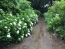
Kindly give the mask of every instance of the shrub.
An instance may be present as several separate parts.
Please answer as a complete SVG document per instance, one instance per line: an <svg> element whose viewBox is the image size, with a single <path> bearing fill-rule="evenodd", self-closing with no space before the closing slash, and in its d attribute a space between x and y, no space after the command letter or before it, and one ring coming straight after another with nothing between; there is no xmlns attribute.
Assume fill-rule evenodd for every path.
<svg viewBox="0 0 65 49"><path fill-rule="evenodd" d="M1 10L0 15L0 42L15 42L23 40L25 36L26 37L29 36L32 30L33 25L37 23L38 19L38 17L36 13L35 14L35 10L33 10L33 8L29 5L31 5L29 1L25 0L11 0L13 1L9 0L0 0L0 12ZM11 5L11 6L10 7L10 5Z"/></svg>
<svg viewBox="0 0 65 49"><path fill-rule="evenodd" d="M19 13L23 10L31 8L31 6L29 5L31 5L29 1L25 0L11 0L13 1L9 0L0 0L0 8L1 8L6 12L12 12L12 14L14 14Z"/></svg>
<svg viewBox="0 0 65 49"><path fill-rule="evenodd" d="M54 5L50 7L49 8L48 12L45 13L45 20L47 23L47 27L49 30L53 30L57 35L58 36L64 39L65 39L65 1L56 1Z"/></svg>

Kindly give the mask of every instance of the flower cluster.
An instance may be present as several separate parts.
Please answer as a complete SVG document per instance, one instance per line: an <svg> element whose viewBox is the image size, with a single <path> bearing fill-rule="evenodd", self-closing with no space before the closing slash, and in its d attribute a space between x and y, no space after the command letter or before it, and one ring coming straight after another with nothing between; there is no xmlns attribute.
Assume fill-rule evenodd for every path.
<svg viewBox="0 0 65 49"><path fill-rule="evenodd" d="M0 16L2 16L2 17L0 17L0 39L1 41L8 41L9 43L10 41L16 41L17 42L17 41L20 41L23 40L25 37L28 37L29 35L31 35L31 32L33 28L33 25L35 25L38 22L38 17L37 14L35 12L32 8L31 9L29 3L26 4L26 2L29 2L27 1L25 2L24 4L21 5L21 6L24 6L19 9L17 9L17 7L15 7L16 8L16 10L14 9L14 10L12 10L13 7L11 8L9 6L5 8L8 8L9 7L11 11L6 11L6 10L4 11L4 9L0 9L1 12L0 12ZM19 13L17 13L17 10L19 11ZM23 0L22 2L25 1ZM7 4L5 3L7 5ZM4 6L6 6L4 5ZM26 7L28 7L26 8ZM25 8L25 10L24 9ZM21 11L20 10L21 9ZM3 1L2 1L3 2ZM9 2L8 2L9 3ZM18 4L18 3L17 3ZM19 3L20 4L20 3ZM25 4L25 5L24 5ZM17 5L18 6L18 5ZM28 5L28 6L27 6ZM26 6L26 7L25 6ZM29 7L28 6L29 6ZM22 8L22 9L21 8ZM9 9L8 9L9 10ZM24 11L24 12L23 12Z"/></svg>
<svg viewBox="0 0 65 49"><path fill-rule="evenodd" d="M22 16L20 15L21 17L18 16L17 17L13 17L13 15L12 14L9 14L9 15L5 14L5 16L7 15L7 17L5 19L0 20L0 23L1 25L0 25L0 34L1 34L1 36L3 36L3 37L1 37L0 39L4 40L4 41L20 41L25 38L24 37L27 37L31 35L31 32L33 28L33 25L35 25L37 22L38 21L38 18L37 15L35 13L32 13L28 15L24 15ZM6 37L4 38L4 37ZM34 11L33 11L34 12ZM20 19L21 18L21 19ZM4 40L5 39L5 40Z"/></svg>

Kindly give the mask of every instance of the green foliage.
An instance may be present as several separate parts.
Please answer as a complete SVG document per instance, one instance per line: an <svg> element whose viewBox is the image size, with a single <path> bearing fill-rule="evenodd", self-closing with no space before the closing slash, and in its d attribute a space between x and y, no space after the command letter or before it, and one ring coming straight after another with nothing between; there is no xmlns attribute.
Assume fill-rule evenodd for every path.
<svg viewBox="0 0 65 49"><path fill-rule="evenodd" d="M48 2L52 0L28 0L32 2L32 7L38 10L43 13L44 12L48 11L47 10L47 8L44 8L44 5L48 3Z"/></svg>
<svg viewBox="0 0 65 49"><path fill-rule="evenodd" d="M23 40L25 36L26 37L29 36L31 31L32 31L33 24L34 26L36 24L38 20L38 16L35 11L36 10L32 10L34 9L29 5L31 5L29 1L25 0L11 0L13 1L9 0L0 0L0 42L4 42L2 41L7 42L17 41L15 42Z"/></svg>
<svg viewBox="0 0 65 49"><path fill-rule="evenodd" d="M65 38L65 1L56 1L54 5L49 8L48 12L45 13L45 20L47 23L47 27L49 30L53 30L56 34L57 33L58 36L62 38Z"/></svg>
<svg viewBox="0 0 65 49"><path fill-rule="evenodd" d="M0 0L0 8L1 8L6 12L12 12L14 14L22 12L22 10L28 9L31 8L30 4L31 6L30 2L29 2L25 0L11 0L13 1L9 0Z"/></svg>

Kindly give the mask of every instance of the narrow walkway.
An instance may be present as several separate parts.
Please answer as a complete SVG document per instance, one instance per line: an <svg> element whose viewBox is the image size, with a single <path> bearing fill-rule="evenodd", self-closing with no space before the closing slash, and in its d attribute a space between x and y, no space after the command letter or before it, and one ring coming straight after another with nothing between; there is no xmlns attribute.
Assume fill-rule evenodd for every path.
<svg viewBox="0 0 65 49"><path fill-rule="evenodd" d="M32 33L32 35L27 38L24 39L24 41L18 44L13 44L7 47L1 48L0 49L65 49L65 44L54 36L53 36L50 34L49 33L46 28L46 24L45 23L44 18L40 18L40 19L37 25L35 26L34 27Z"/></svg>

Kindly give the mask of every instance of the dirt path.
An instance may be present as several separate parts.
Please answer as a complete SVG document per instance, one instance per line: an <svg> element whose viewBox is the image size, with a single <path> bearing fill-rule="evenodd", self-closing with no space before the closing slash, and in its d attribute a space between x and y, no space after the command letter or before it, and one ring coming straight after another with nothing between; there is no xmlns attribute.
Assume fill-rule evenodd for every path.
<svg viewBox="0 0 65 49"><path fill-rule="evenodd" d="M40 18L40 19L37 25L35 26L34 27L32 33L32 35L27 38L24 39L24 41L18 44L13 44L3 48L4 47L0 47L0 49L65 49L65 44L55 37L50 34L49 33L46 28L46 24L45 23L44 18Z"/></svg>

